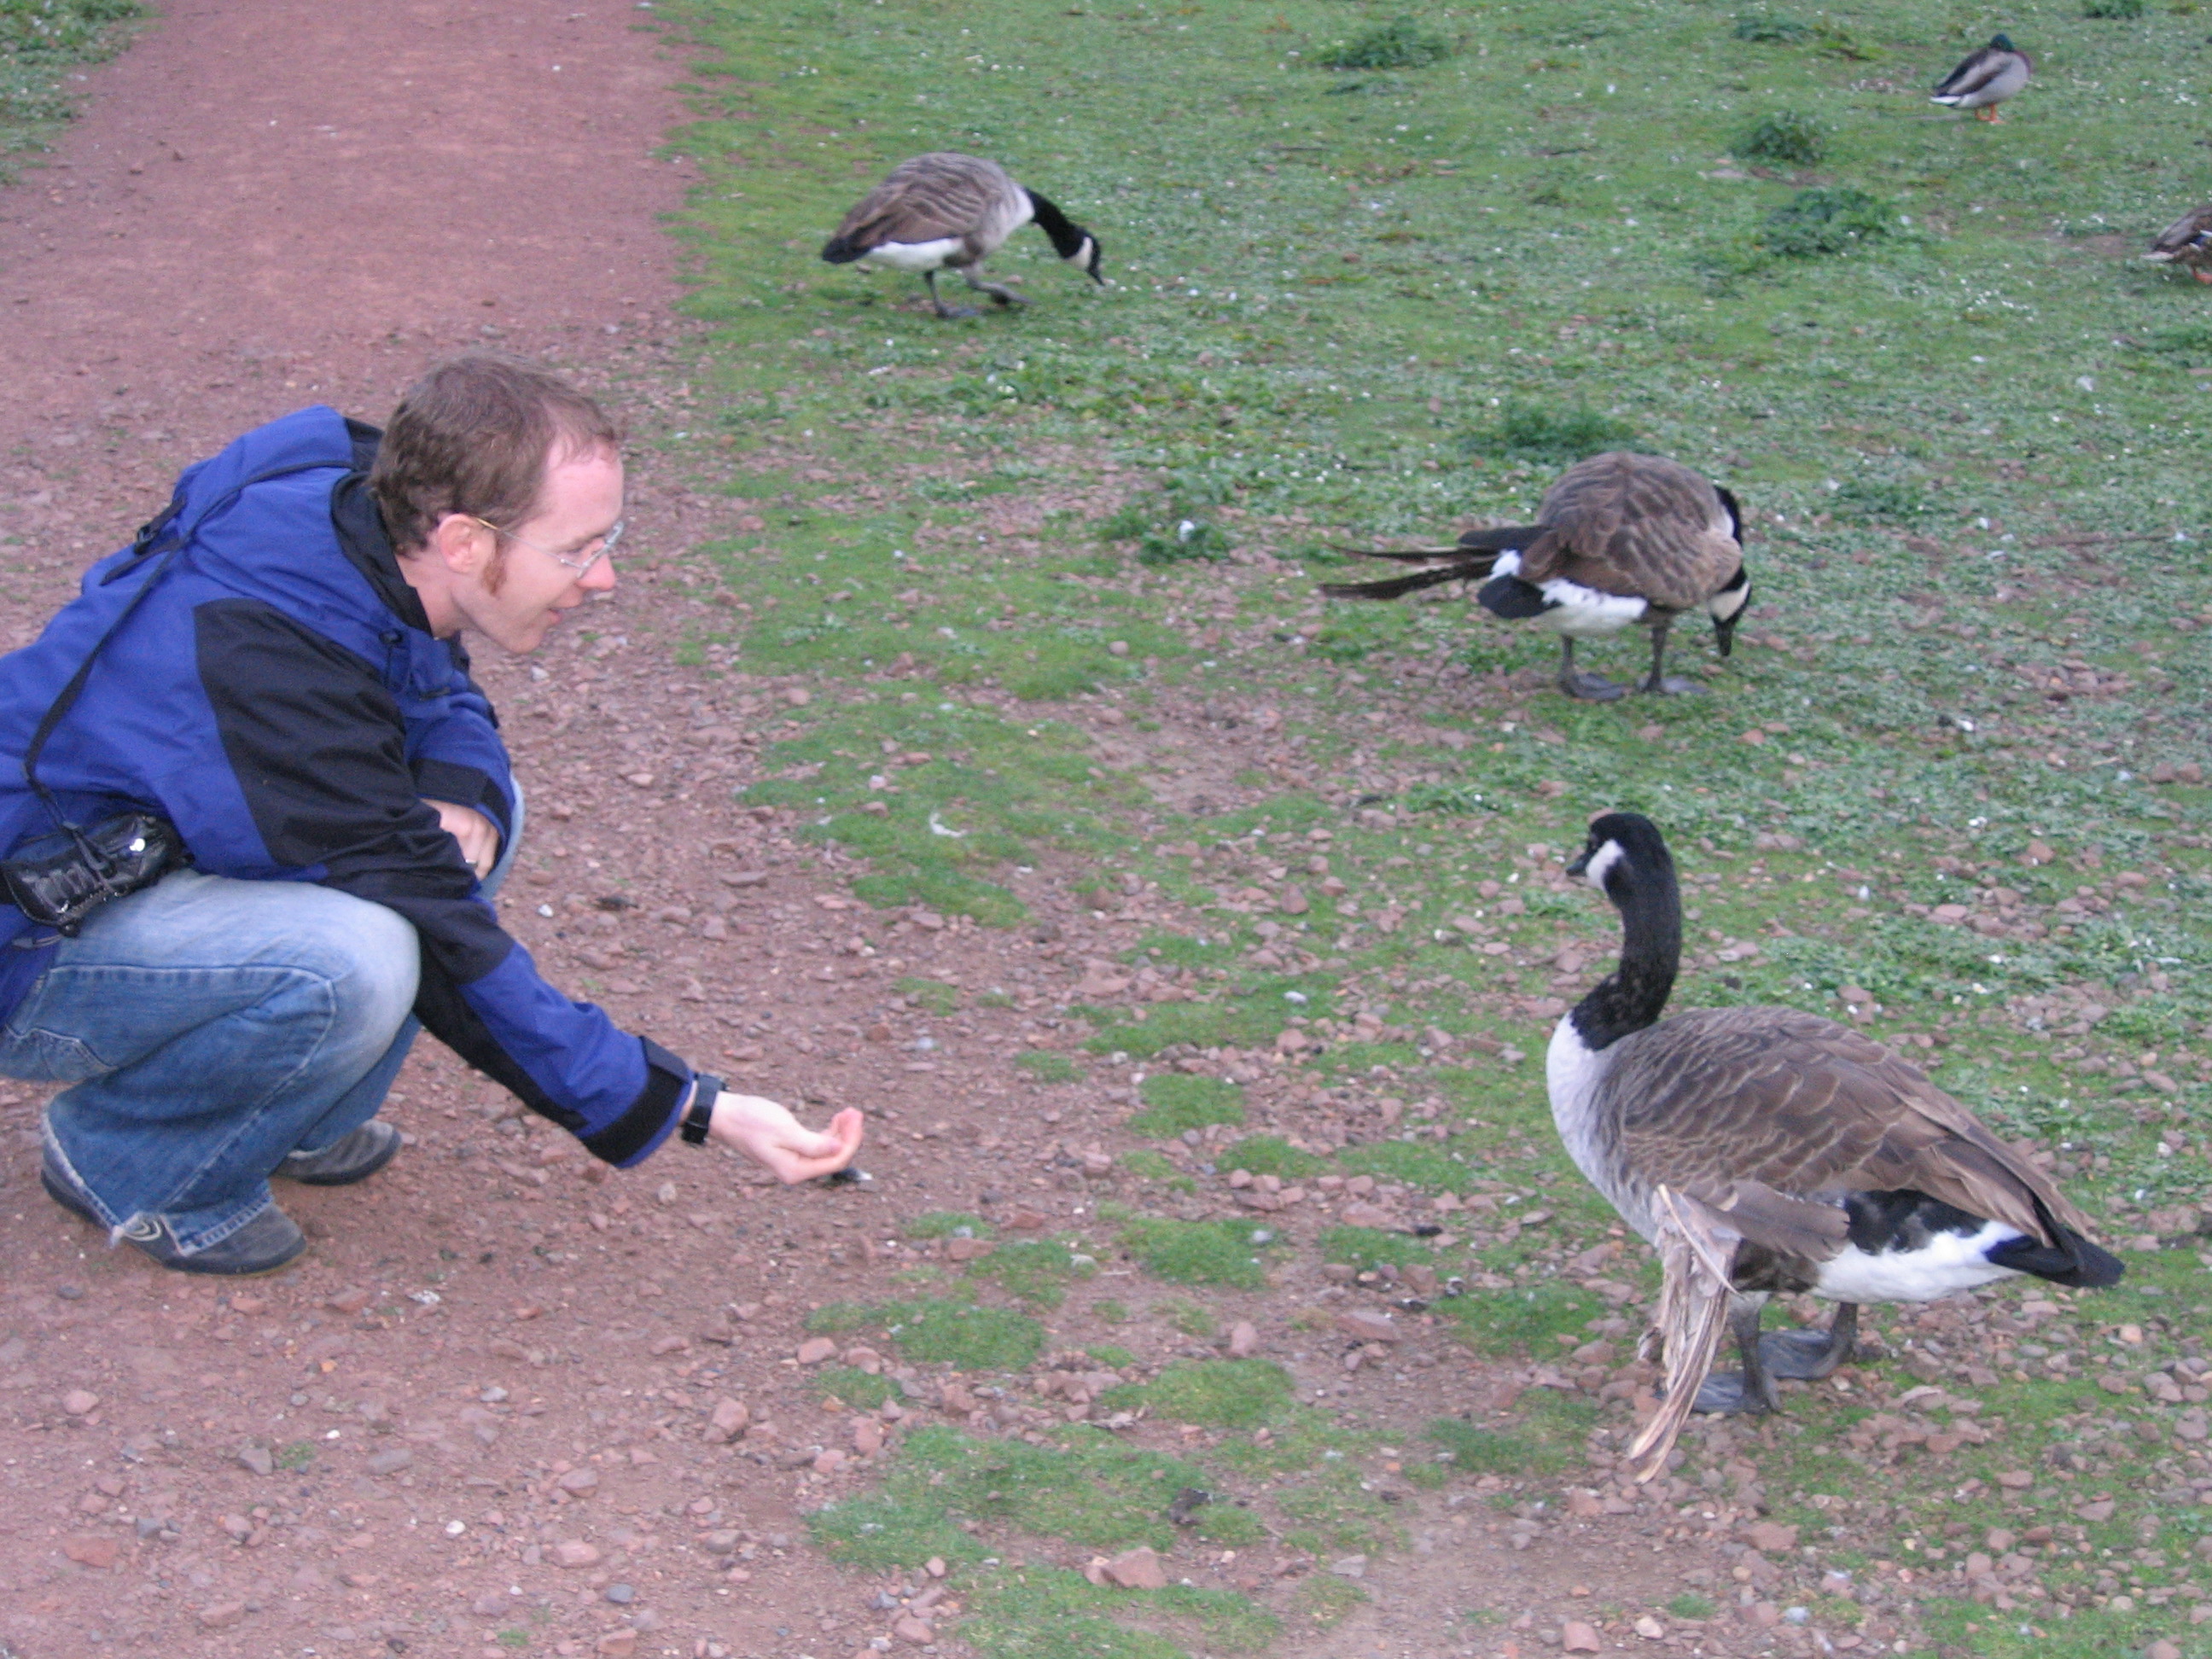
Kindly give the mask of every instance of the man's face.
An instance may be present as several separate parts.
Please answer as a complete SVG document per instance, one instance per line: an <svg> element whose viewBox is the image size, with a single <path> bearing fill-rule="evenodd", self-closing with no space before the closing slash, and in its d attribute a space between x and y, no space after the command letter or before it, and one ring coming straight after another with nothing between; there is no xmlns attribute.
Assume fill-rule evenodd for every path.
<svg viewBox="0 0 2212 1659"><path fill-rule="evenodd" d="M611 557L599 557L580 572L561 560L585 561L622 518L625 477L620 458L610 450L598 449L578 453L556 453L548 465L537 507L528 520L508 526L505 537L475 521L469 568L457 573L450 599L464 626L485 636L510 653L524 653L537 648L565 613L581 605L592 593L612 591L617 581ZM485 580L495 572L495 590Z"/></svg>

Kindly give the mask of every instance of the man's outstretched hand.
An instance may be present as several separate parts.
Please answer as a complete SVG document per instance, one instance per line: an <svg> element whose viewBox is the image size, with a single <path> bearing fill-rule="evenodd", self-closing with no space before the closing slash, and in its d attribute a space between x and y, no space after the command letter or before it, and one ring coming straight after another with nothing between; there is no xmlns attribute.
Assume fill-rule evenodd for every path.
<svg viewBox="0 0 2212 1659"><path fill-rule="evenodd" d="M845 1168L857 1153L864 1136L864 1116L859 1109L847 1107L834 1116L825 1133L806 1129L785 1107L766 1098L725 1091L719 1094L712 1110L709 1139L739 1151L789 1184L828 1175Z"/></svg>

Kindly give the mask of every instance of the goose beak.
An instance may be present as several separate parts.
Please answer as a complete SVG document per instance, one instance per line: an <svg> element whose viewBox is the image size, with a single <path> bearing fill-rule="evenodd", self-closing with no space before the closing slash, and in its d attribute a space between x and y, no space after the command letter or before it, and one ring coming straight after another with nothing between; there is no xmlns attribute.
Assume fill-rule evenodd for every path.
<svg viewBox="0 0 2212 1659"><path fill-rule="evenodd" d="M1732 654L1733 641L1741 613L1713 621L1717 647L1721 657L1726 659Z"/></svg>
<svg viewBox="0 0 2212 1659"><path fill-rule="evenodd" d="M1571 878L1582 878L1585 874L1594 849L1587 848L1567 866L1565 873Z"/></svg>

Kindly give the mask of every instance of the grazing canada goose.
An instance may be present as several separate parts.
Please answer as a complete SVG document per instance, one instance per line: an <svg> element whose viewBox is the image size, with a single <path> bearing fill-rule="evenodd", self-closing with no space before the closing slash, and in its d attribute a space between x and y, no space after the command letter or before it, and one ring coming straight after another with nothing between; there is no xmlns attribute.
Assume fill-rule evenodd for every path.
<svg viewBox="0 0 2212 1659"><path fill-rule="evenodd" d="M1930 100L1951 107L1972 109L1977 119L1992 124L2000 120L1996 106L2018 94L2027 83L2033 66L2029 55L2017 49L2005 34L1998 33L1984 47L1966 57L1935 89Z"/></svg>
<svg viewBox="0 0 2212 1659"><path fill-rule="evenodd" d="M1741 556L1741 518L1735 497L1686 466L1649 454L1610 451L1571 466L1544 496L1534 525L1476 529L1462 534L1455 549L1370 552L1367 556L1427 565L1409 575L1363 582L1323 584L1330 597L1384 599L1449 581L1488 578L1476 597L1487 610L1505 619L1536 618L1562 636L1561 689L1571 697L1596 701L1618 700L1628 689L1575 667L1575 641L1609 635L1633 623L1653 631L1651 666L1637 690L1655 694L1698 691L1694 683L1663 675L1668 631L1677 615L1697 609L1711 615L1720 655L1727 657L1750 592Z"/></svg>
<svg viewBox="0 0 2212 1659"><path fill-rule="evenodd" d="M979 280L975 270L1024 224L1034 222L1045 231L1059 256L1103 286L1097 240L1046 198L1017 183L1000 166L986 159L940 151L905 161L852 210L821 252L823 259L834 264L860 261L923 274L933 308L941 319L979 315L975 309L948 307L936 293L936 271L947 268L957 270L970 288L1007 307L1026 302L1004 286Z"/></svg>
<svg viewBox="0 0 2212 1659"><path fill-rule="evenodd" d="M1735 1007L1692 1012L1661 1021L1679 967L1681 912L1673 861L1657 828L1640 815L1616 812L1597 818L1569 873L1583 877L1620 911L1625 933L1619 966L1559 1023L1547 1054L1547 1085L1556 1123L1571 1158L1629 1224L1659 1249L1664 1273L1656 1328L1663 1346L1666 1401L1628 1449L1644 1480L1658 1471L1691 1410L1763 1413L1778 1407L1774 1377L1820 1378L1851 1355L1860 1302L1928 1300L2023 1273L2071 1286L2107 1286L2121 1279L2123 1264L2083 1237L2088 1223L2039 1170L1990 1134L1969 1111L1877 1042L1827 1019L1783 1007ZM1807 1291L1839 1303L1828 1330L1759 1335L1760 1315L1770 1293ZM1707 1379L1726 1326L1741 1352L1741 1376Z"/></svg>
<svg viewBox="0 0 2212 1659"><path fill-rule="evenodd" d="M2144 258L2150 261L2176 264L2190 271L2199 283L2212 283L2212 204L2183 216L2160 233Z"/></svg>

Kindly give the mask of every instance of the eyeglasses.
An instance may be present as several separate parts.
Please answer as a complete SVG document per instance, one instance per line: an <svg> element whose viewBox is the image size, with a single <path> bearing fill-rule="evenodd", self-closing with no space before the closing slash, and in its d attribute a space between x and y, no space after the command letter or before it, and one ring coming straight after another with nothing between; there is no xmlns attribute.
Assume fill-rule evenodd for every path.
<svg viewBox="0 0 2212 1659"><path fill-rule="evenodd" d="M626 529L626 520L618 520L604 535L587 542L574 551L586 555L580 559L536 543L475 515L464 515L494 532L542 553L580 575L588 573L600 559L612 556Z"/></svg>

